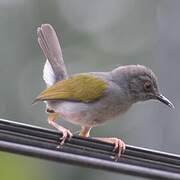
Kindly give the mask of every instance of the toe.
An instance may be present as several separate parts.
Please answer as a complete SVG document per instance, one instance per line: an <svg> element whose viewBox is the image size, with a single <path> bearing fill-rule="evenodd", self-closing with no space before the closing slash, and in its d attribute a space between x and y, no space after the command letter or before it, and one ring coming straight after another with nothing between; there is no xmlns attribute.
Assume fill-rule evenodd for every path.
<svg viewBox="0 0 180 180"><path fill-rule="evenodd" d="M62 137L60 139L61 141L60 146L62 146L65 142L66 140L71 138L72 137L72 133L67 129L66 129L62 131Z"/></svg>
<svg viewBox="0 0 180 180"><path fill-rule="evenodd" d="M124 154L125 148L125 144L121 139L117 139L117 137L115 141L115 146L117 153L115 157L116 162L120 157L123 152Z"/></svg>
<svg viewBox="0 0 180 180"><path fill-rule="evenodd" d="M71 139L73 135L70 131L71 130L67 130L68 136L70 139Z"/></svg>
<svg viewBox="0 0 180 180"><path fill-rule="evenodd" d="M117 149L119 148L119 142L117 138L113 138L114 140L114 146L113 150L114 152L118 150Z"/></svg>
<svg viewBox="0 0 180 180"><path fill-rule="evenodd" d="M124 142L122 141L121 141L122 153L124 153L126 148L126 146Z"/></svg>

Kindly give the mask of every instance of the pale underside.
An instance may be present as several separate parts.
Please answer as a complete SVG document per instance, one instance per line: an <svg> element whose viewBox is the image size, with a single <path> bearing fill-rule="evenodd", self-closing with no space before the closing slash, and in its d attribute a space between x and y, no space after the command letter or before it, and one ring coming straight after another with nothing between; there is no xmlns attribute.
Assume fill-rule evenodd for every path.
<svg viewBox="0 0 180 180"><path fill-rule="evenodd" d="M124 101L123 97L126 97L122 95L121 95L119 87L113 82L109 80L108 80L108 84L107 88L103 93L101 97L96 99L96 100L89 102L77 102L73 101L55 100L51 100L47 101L48 107L54 110L59 113L62 118L74 124L78 124L82 126L96 126L106 122L108 120L114 119L116 116L121 115L131 106L128 101ZM108 73L97 73L96 75L99 77L106 79L109 77Z"/></svg>
<svg viewBox="0 0 180 180"><path fill-rule="evenodd" d="M74 124L78 124L82 126L96 126L105 122L108 120L112 119L120 114L123 114L130 106L130 104L124 102L121 98L122 97L119 93L119 87L111 81L105 81L102 79L107 79L110 75L107 73L101 73L95 74L84 74L76 75L73 77L59 82L50 87L46 90L41 93L37 98L37 99L42 101L46 101L47 107L54 111L59 113L62 118ZM91 83L92 80L95 83ZM78 82L83 81L84 82Z"/></svg>

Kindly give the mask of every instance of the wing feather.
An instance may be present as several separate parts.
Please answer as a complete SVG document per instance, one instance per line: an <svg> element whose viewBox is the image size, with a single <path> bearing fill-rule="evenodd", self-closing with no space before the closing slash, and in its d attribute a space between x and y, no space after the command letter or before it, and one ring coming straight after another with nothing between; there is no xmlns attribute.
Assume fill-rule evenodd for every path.
<svg viewBox="0 0 180 180"><path fill-rule="evenodd" d="M86 102L92 102L103 96L105 91L106 90L108 86L107 84L104 80L97 77L93 75L81 74L79 75L73 76L65 80L58 82L52 86L48 88L39 95L36 99L36 101L58 100L68 100Z"/></svg>

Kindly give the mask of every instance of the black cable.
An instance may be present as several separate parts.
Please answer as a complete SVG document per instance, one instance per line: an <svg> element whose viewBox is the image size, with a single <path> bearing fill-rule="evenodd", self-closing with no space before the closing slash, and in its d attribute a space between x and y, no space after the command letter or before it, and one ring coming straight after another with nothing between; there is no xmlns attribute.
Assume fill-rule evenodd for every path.
<svg viewBox="0 0 180 180"><path fill-rule="evenodd" d="M60 141L59 139L61 135L55 131L47 129L29 125L6 120L0 119L0 150L20 154L36 157L44 159L73 164L89 167L102 169L125 174L155 179L180 179L180 156L168 153L141 148L127 145L125 153L123 154L118 162L114 161L115 152L113 152L113 145L93 139L89 138L82 138L78 136L74 136L71 140L66 142L62 148L57 149L57 146Z"/></svg>

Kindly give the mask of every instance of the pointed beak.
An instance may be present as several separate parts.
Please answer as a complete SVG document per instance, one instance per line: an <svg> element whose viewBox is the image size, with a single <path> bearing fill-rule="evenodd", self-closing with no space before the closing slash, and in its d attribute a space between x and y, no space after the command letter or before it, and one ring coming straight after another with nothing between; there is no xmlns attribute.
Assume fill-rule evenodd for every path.
<svg viewBox="0 0 180 180"><path fill-rule="evenodd" d="M176 107L172 104L174 103L170 103L172 102L166 98L166 97L161 94L159 95L157 95L156 98L157 99L163 103L167 105L171 108L173 109Z"/></svg>

